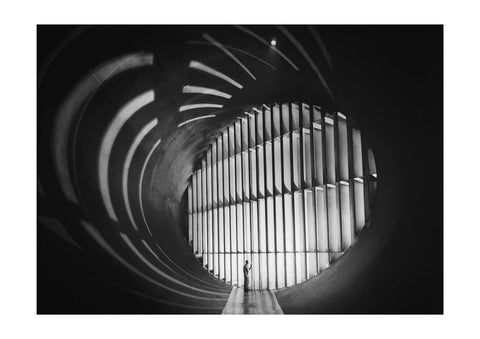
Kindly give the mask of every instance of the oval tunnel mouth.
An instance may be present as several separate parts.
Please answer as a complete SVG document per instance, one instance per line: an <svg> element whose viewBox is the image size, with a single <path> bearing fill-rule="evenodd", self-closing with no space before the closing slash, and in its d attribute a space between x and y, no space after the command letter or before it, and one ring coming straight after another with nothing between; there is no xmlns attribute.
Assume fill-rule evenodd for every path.
<svg viewBox="0 0 480 339"><path fill-rule="evenodd" d="M299 103L275 104L255 106L239 115L233 122L216 133L206 150L197 159L182 201L182 229L197 262L214 277L229 285L255 290L283 290L310 280L333 265L353 244L364 227L368 224L377 186L377 172L373 154L355 121L340 112L322 110L319 106Z"/></svg>

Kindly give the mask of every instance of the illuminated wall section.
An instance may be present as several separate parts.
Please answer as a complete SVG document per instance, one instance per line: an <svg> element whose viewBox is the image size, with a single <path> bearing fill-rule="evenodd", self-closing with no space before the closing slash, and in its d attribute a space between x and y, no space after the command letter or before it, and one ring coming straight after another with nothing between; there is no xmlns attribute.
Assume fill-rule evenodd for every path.
<svg viewBox="0 0 480 339"><path fill-rule="evenodd" d="M254 289L280 289L305 281L329 267L352 245L367 221L376 188L376 168L373 153L366 145L364 137L352 120L337 112L325 112L316 106L304 104L273 104L254 108L220 133L199 161L188 185L188 234L192 250L201 265L217 278L235 286L243 286L243 265L247 259L252 266L250 287Z"/></svg>

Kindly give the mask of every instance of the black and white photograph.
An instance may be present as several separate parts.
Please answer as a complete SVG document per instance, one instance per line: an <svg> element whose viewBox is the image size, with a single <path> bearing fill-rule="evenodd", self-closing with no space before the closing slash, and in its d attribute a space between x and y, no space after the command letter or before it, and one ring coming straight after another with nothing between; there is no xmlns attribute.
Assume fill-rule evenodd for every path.
<svg viewBox="0 0 480 339"><path fill-rule="evenodd" d="M443 27L439 25L135 25L63 26L38 25L38 146L37 313L311 314L438 314L443 312L442 186L443 78Z"/></svg>
<svg viewBox="0 0 480 339"><path fill-rule="evenodd" d="M1 153L0 338L71 339L100 338L276 339L317 338L479 338L480 270L478 211L480 180L478 89L480 57L478 10L473 2L420 0L390 1L231 1L85 0L81 2L28 1L3 3L0 12Z"/></svg>

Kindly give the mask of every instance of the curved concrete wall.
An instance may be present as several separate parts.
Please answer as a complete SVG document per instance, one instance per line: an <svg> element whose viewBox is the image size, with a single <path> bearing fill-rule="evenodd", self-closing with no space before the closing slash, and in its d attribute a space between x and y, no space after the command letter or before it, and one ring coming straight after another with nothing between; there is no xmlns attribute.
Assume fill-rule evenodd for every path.
<svg viewBox="0 0 480 339"><path fill-rule="evenodd" d="M182 199L195 162L216 133L252 105L271 102L305 101L346 112L358 120L375 154L379 176L377 199L369 226L354 246L331 268L305 283L277 292L278 301L286 313L323 312L441 312L442 265L440 196L441 156L430 151L441 146L441 53L441 30L413 29L406 31L367 28L323 27L320 31L328 48L327 53L307 27L278 28L266 26L242 28L235 27L149 26L143 27L97 27L82 29L39 28L38 138L38 311L42 313L83 312L104 313L221 313L231 288L213 277L196 262L184 234ZM184 85L204 86L232 94L232 99L181 93ZM208 65L240 83L242 88L210 74L189 67L192 60ZM199 103L223 105L220 109L179 110L181 106ZM215 118L200 120L178 127L181 122L210 113L216 114ZM278 39L277 51L267 45L270 38ZM127 103L137 103L129 114ZM156 120L150 131L144 127ZM415 49L420 57L407 52ZM107 135L116 136L109 143ZM422 269L412 268L413 262ZM64 299L71 295L75 301Z"/></svg>

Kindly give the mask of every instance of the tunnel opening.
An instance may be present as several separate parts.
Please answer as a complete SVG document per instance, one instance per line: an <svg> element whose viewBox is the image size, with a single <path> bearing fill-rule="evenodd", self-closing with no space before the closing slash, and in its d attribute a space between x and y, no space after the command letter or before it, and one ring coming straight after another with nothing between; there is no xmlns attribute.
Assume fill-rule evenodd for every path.
<svg viewBox="0 0 480 339"><path fill-rule="evenodd" d="M245 288L243 276L244 265L250 264L251 275L249 288L253 290L279 290L301 283L319 274L335 263L353 244L369 218L377 186L377 173L373 153L354 120L339 112L322 110L320 106L301 103L275 104L254 107L242 113L233 123L217 133L201 157L197 160L186 191L187 202L183 210L188 219L188 231L185 235L198 262L213 276L230 285Z"/></svg>

